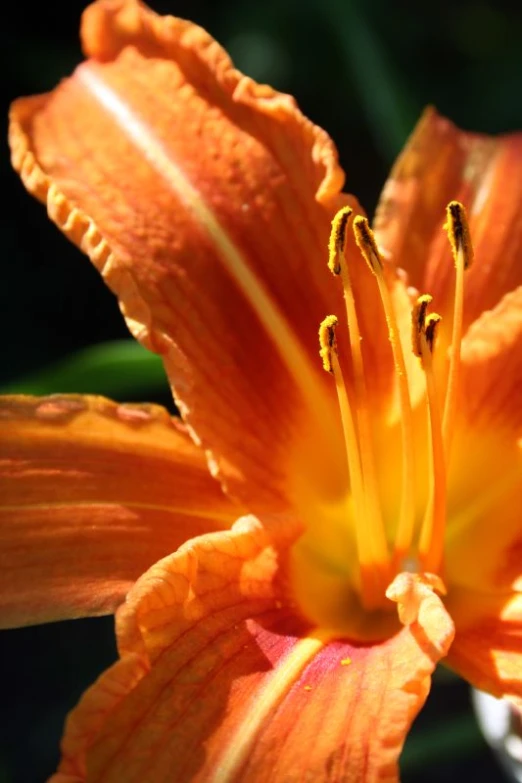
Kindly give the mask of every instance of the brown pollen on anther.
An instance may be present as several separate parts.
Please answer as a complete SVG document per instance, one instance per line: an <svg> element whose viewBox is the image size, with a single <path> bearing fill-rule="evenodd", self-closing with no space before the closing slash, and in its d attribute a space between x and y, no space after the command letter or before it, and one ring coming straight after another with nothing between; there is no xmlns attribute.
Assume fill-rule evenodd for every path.
<svg viewBox="0 0 522 783"><path fill-rule="evenodd" d="M424 328L424 331L426 342L431 353L433 354L434 347L435 341L438 325L442 319L440 315L436 313L433 313L426 317Z"/></svg>
<svg viewBox="0 0 522 783"><path fill-rule="evenodd" d="M432 301L432 297L428 294L424 294L418 298L416 303L412 311L412 349L414 354L420 358L422 357L421 336L425 329L426 315L428 306Z"/></svg>
<svg viewBox="0 0 522 783"><path fill-rule="evenodd" d="M446 221L444 225L449 239L455 263L458 263L458 253L462 251L464 262L464 269L468 269L473 261L473 246L471 241L469 227L465 208L459 201L453 201L448 204L446 211Z"/></svg>
<svg viewBox="0 0 522 783"><path fill-rule="evenodd" d="M353 222L353 229L356 242L372 273L376 274L382 270L382 261L374 235L366 218L362 216L357 216Z"/></svg>
<svg viewBox="0 0 522 783"><path fill-rule="evenodd" d="M321 323L319 329L319 337L320 349L319 353L323 362L323 367L325 371L333 374L332 359L332 351L337 351L335 330L338 323L337 317L333 315L328 315Z"/></svg>
<svg viewBox="0 0 522 783"><path fill-rule="evenodd" d="M346 238L346 232L348 221L354 210L347 206L340 210L335 216L332 222L332 228L329 243L329 254L328 267L333 274L338 275L341 273L341 259L344 253Z"/></svg>

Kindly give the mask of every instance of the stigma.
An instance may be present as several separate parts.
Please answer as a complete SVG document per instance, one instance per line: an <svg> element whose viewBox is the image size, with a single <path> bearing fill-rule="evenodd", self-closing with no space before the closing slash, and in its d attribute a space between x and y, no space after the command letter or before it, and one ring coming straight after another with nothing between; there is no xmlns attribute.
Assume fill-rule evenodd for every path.
<svg viewBox="0 0 522 783"><path fill-rule="evenodd" d="M328 315L319 327L320 354L324 369L332 375L335 383L346 454L359 568L355 581L363 606L371 611L387 606L386 590L397 574L416 564L418 572L441 576L444 569L444 546L447 512L447 473L459 386L465 270L472 264L473 252L466 213L462 204L453 200L447 207L445 226L455 265L455 288L451 328L451 341L447 362L434 362L441 317L432 307L434 301L428 293L421 294L411 308L411 345L406 345L400 331L386 275L385 265L375 237L365 216L355 216L349 207L342 208L333 219L329 245L328 269L339 279L343 289L348 339L343 345L337 335L339 314ZM377 470L376 450L371 424L374 413L368 387L370 382L361 348L361 335L350 271L351 266L363 260L374 277L386 322L398 396L400 419L401 482L398 488L397 519L390 519L384 506ZM419 416L414 416L405 351L411 351L418 360L424 379L425 421L419 434ZM420 491L416 471L416 448L425 450L427 476ZM349 258L347 236L351 230L361 257ZM424 492L423 513L416 511L419 491ZM351 367L350 377L345 376L344 367Z"/></svg>

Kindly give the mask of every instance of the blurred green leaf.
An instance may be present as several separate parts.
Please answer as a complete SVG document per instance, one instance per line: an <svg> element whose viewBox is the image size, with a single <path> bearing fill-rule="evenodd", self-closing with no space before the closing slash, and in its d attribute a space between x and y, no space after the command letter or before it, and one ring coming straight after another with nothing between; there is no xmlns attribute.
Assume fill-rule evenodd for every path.
<svg viewBox="0 0 522 783"><path fill-rule="evenodd" d="M410 734L406 742L400 761L400 765L402 773L410 773L417 772L427 765L433 765L440 762L471 755L484 746L485 742L478 726L473 716L469 713L452 718L448 718L429 729Z"/></svg>
<svg viewBox="0 0 522 783"><path fill-rule="evenodd" d="M374 32L362 10L365 4L350 0L324 0L323 8L341 45L341 51L347 70L359 92L359 98L376 145L388 164L392 163L402 147L413 126L418 114L403 78L392 62L382 43Z"/></svg>
<svg viewBox="0 0 522 783"><path fill-rule="evenodd" d="M17 393L41 395L55 393L89 393L100 394L118 398L141 395L166 391L168 387L161 358L147 351L135 341L123 340L103 343L90 347L3 387L2 393Z"/></svg>

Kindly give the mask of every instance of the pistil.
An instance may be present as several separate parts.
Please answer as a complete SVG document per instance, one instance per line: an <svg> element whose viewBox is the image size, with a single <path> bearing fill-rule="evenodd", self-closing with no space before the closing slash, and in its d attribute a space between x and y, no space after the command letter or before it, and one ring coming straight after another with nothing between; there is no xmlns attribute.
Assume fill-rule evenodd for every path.
<svg viewBox="0 0 522 783"><path fill-rule="evenodd" d="M415 460L414 453L413 420L407 373L399 331L389 290L384 275L384 266L373 234L365 217L357 216L353 222L354 235L358 246L371 271L376 279L387 323L398 385L401 423L402 453L402 480L400 514L395 539L395 559L397 563L402 562L408 553L413 539L415 510L414 505L415 489L414 480Z"/></svg>

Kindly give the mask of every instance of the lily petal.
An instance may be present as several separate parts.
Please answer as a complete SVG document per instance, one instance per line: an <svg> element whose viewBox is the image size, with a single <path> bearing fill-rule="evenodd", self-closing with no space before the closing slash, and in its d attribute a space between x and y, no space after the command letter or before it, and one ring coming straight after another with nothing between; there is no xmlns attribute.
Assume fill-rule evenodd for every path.
<svg viewBox="0 0 522 783"><path fill-rule="evenodd" d="M520 576L522 541L520 521L520 502L522 483L522 443L516 443L506 437L504 432L471 432L466 439L459 437L454 444L454 458L466 459L466 474L450 488L453 513L448 525L445 560L447 581L459 586L465 586L478 592L504 593L511 588Z"/></svg>
<svg viewBox="0 0 522 783"><path fill-rule="evenodd" d="M462 360L462 396L461 408L467 423L475 427L486 426L512 430L514 440L522 435L522 407L521 403L522 375L522 285L504 296L494 309L485 312L471 326L462 342L461 352Z"/></svg>
<svg viewBox="0 0 522 783"><path fill-rule="evenodd" d="M132 333L149 348L161 354L184 418L214 455L221 476L255 508L286 498L289 455L307 455L317 485L326 459L326 430L338 430L327 399L335 394L317 359L317 327L334 304L341 312L342 294L325 268L331 217L341 202L339 195L344 179L332 140L299 112L292 98L253 82L234 69L227 55L205 31L187 21L159 17L134 0L100 0L85 11L82 26L83 46L90 59L50 95L16 101L10 114L13 161L29 190L47 203L50 215L65 233L88 253L118 298ZM272 422L272 456L268 461L264 449L267 418ZM323 472L330 483L335 467Z"/></svg>
<svg viewBox="0 0 522 783"><path fill-rule="evenodd" d="M520 700L522 696L522 683L520 675L522 668L522 593L513 591L502 595L494 595L462 589L454 591L448 601L448 608L455 620L457 631L453 645L448 655L447 663L473 685L498 697L506 697Z"/></svg>
<svg viewBox="0 0 522 783"><path fill-rule="evenodd" d="M467 207L476 260L466 274L466 294L464 312L464 327L468 326L485 310L495 306L502 296L522 283L522 268L519 261L522 250L522 225L519 218L522 202L522 133L494 137L462 131L431 109L427 109L394 166L382 194L375 220L376 237L393 263L407 270L412 285L433 295L437 311L443 314L451 312L454 275L449 243L442 228L446 205L456 198Z"/></svg>
<svg viewBox="0 0 522 783"><path fill-rule="evenodd" d="M25 397L0 397L0 498L0 627L4 627L112 612L121 603L127 591L144 570L193 535L230 526L239 513L209 474L204 457L181 426L158 406L119 405L102 398L58 395L45 398Z"/></svg>
<svg viewBox="0 0 522 783"><path fill-rule="evenodd" d="M483 592L506 592L520 573L521 530L520 525L520 499L522 491L522 413L520 401L520 390L522 386L522 286L505 296L493 310L485 312L469 329L462 343L462 362L460 402L452 456L453 464L466 466L463 470L450 472L449 501L452 511L446 548L446 567L450 581ZM468 556L472 545L473 557Z"/></svg>
<svg viewBox="0 0 522 783"><path fill-rule="evenodd" d="M297 770L303 779L325 783L326 781L398 781L397 760L406 732L429 691L429 678L436 661L446 652L452 636L451 622L438 601L437 621L431 611L419 612L419 621L401 630L392 638L372 645L332 639L328 633L312 629L297 615L284 590L285 552L289 542L279 541L275 547L257 520L248 517L236 523L232 531L199 537L149 570L130 593L117 618L121 659L85 695L68 720L63 742L63 759L53 783L96 781L287 781ZM421 626L421 614L430 627Z"/></svg>

